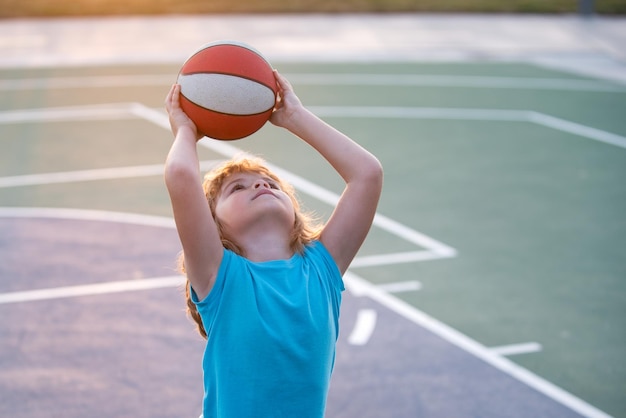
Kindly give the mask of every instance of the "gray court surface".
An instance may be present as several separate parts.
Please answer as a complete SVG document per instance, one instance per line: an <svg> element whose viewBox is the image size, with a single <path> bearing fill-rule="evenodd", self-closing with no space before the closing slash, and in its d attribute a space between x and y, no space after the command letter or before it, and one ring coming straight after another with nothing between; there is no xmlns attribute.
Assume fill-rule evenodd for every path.
<svg viewBox="0 0 626 418"><path fill-rule="evenodd" d="M184 319L181 286L76 296L50 294L39 300L24 300L0 304L2 345L0 391L0 417L36 417L193 417L198 415L201 395L200 367L203 341L191 331L192 324ZM341 322L342 329L327 410L328 417L575 417L576 413L429 332L402 318L366 297L356 297L345 291ZM0 276L14 280L2 280L2 293L31 289L63 288L128 280L130 271L136 280L172 275L172 255L178 251L175 231L171 228L155 227L112 222L45 218L0 218ZM367 345L348 344L346 336L355 324L357 312L375 308L378 314L376 330Z"/></svg>

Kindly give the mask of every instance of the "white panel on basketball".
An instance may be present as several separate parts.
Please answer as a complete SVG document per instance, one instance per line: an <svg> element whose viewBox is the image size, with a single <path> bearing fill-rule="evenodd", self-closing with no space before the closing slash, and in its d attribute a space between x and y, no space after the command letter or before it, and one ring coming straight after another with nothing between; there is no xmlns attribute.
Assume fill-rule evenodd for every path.
<svg viewBox="0 0 626 418"><path fill-rule="evenodd" d="M199 74L179 75L178 82L181 86L181 92L186 98L200 106L218 112L236 115L248 115L261 113L273 108L275 99L273 90L264 85L248 79L230 75L207 73L197 73Z"/></svg>

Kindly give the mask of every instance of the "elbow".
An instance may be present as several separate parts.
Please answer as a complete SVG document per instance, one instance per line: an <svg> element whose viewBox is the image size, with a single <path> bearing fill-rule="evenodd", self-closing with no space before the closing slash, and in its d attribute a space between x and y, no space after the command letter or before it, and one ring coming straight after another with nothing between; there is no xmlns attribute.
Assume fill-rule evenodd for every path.
<svg viewBox="0 0 626 418"><path fill-rule="evenodd" d="M382 190L384 176L384 172L383 167L379 160L376 157L372 156L372 160L367 166L367 171L366 169L367 174L368 182L373 185Z"/></svg>
<svg viewBox="0 0 626 418"><path fill-rule="evenodd" d="M367 191L367 193L378 198L382 191L384 174L382 165L376 157L370 154L370 157L359 162L357 170L354 176L351 180L347 181L347 185L351 187L357 187Z"/></svg>
<svg viewBox="0 0 626 418"><path fill-rule="evenodd" d="M168 160L165 165L164 175L165 183L168 189L174 189L186 184L191 184L191 180L197 178L199 174L190 164L185 164L179 161L175 161Z"/></svg>

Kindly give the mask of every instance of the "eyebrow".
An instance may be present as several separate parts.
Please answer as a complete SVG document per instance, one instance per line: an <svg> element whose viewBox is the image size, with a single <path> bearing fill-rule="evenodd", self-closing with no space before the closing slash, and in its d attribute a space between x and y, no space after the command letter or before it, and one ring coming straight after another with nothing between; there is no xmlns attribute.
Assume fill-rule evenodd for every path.
<svg viewBox="0 0 626 418"><path fill-rule="evenodd" d="M237 174L235 174L231 179L225 182L222 186L222 191L224 191L229 188L232 184L242 180L243 179L241 175Z"/></svg>

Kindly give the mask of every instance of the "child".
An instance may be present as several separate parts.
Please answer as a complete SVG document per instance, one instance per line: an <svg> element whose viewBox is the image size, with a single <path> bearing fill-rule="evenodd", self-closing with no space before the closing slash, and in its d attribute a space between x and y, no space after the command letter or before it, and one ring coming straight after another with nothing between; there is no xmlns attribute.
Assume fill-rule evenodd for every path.
<svg viewBox="0 0 626 418"><path fill-rule="evenodd" d="M341 293L344 289L341 276L348 268L369 231L382 188L382 167L375 157L356 143L315 116L303 106L287 80L275 71L279 91L277 103L270 120L275 125L286 129L309 144L327 160L347 184L328 222L317 229L300 210L292 190L255 158L230 161L208 174L202 185L195 142L202 136L179 106L180 86L174 84L166 99L166 107L175 138L166 161L165 178L182 247L190 312L207 341L203 361L204 386L203 417L252 418L256 417L323 418L330 378L334 363Z"/></svg>

